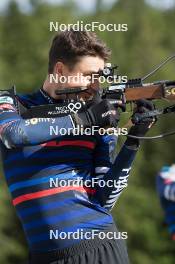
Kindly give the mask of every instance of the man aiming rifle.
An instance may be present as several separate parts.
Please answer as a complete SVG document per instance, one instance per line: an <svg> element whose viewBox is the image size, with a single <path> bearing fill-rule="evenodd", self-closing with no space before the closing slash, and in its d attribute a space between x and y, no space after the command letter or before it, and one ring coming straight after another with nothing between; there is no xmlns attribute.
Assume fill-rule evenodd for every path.
<svg viewBox="0 0 175 264"><path fill-rule="evenodd" d="M111 214L112 209L122 191L127 185L128 176L139 145L139 139L128 138L115 159L111 160L111 155L116 143L116 137L107 135L72 135L50 134L49 126L53 125L62 128L74 128L78 126L88 127L97 126L103 128L117 127L119 117L118 105L111 105L108 100L101 100L98 95L99 85L98 81L92 83L90 78L84 78L80 83L76 83L77 87L86 87L87 91L69 95L59 94L59 90L65 89L71 89L75 86L74 82L60 83L52 83L48 80L50 74L61 76L74 76L78 73L86 77L103 70L110 53L105 44L97 38L96 34L88 32L78 32L72 30L58 33L53 40L49 53L49 60L48 75L42 87L32 94L22 95L16 95L10 90L0 92L0 123L1 149L6 180L12 196L12 202L22 223L30 251L30 263L45 263L49 264L64 263L88 264L95 263L125 264L129 263L126 247L122 239L110 238L106 235L118 232ZM60 105L77 98L86 106L80 112L54 117L54 124L52 119L44 114L45 118L37 118L34 113L31 117L25 114L25 118L19 108L31 110L33 106L41 106L50 107L54 104ZM153 122L153 118L147 118L132 126L130 133L136 136L144 136ZM135 112L143 113L154 109L151 101L139 100ZM83 186L73 185L61 186L61 181L75 180L80 177L84 184ZM82 237L75 240L72 236L62 238L61 234L73 233L81 229ZM112 186L106 185L102 187L98 183L101 179L106 183L110 180L118 182ZM87 187L85 182L96 178L96 185ZM58 186L50 186L50 180L58 179ZM96 236L92 238L86 236L96 231ZM100 232L105 233L105 238L100 240ZM41 109L41 117L43 113Z"/></svg>

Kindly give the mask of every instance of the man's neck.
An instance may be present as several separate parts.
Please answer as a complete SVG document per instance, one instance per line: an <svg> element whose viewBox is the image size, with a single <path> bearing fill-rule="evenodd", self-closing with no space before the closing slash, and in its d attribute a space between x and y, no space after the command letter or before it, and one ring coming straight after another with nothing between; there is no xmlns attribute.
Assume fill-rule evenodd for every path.
<svg viewBox="0 0 175 264"><path fill-rule="evenodd" d="M60 103L64 101L64 100L68 98L64 95L56 95L55 91L59 89L58 86L58 85L49 82L49 80L48 76L44 82L43 86L41 90L41 93L43 93L43 96L46 97L47 97L47 101L54 103Z"/></svg>

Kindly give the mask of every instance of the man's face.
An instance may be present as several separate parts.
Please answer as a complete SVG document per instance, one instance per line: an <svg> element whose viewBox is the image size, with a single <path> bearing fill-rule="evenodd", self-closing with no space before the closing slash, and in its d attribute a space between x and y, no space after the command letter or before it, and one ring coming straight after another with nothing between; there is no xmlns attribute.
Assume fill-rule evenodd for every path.
<svg viewBox="0 0 175 264"><path fill-rule="evenodd" d="M80 93L80 97L84 99L85 100L94 95L99 88L99 86L98 75L96 75L96 78L92 80L91 76L93 75L91 74L97 74L99 70L103 70L104 66L104 61L103 59L99 57L87 56L82 56L80 60L75 65L72 70L66 65L60 62L58 62L55 66L54 70L54 74L57 74L60 78L62 81L61 76L64 76L64 83L60 82L53 88L55 91L59 89L77 87L86 87L88 88L88 92L89 93L85 92ZM55 96L56 99L59 96Z"/></svg>

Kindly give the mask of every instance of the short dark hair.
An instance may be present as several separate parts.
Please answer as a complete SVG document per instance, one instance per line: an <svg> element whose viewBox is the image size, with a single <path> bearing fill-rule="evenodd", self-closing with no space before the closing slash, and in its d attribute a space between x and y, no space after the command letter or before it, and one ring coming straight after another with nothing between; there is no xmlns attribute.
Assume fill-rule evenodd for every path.
<svg viewBox="0 0 175 264"><path fill-rule="evenodd" d="M81 55L82 56L88 55L91 56L98 56L103 59L106 63L111 53L111 51L110 50L102 40L100 40L94 32L82 31L75 31L72 29L62 32L58 33L54 38L49 52L49 58L48 73L53 73L54 67L57 62L60 61L68 65L69 68L73 68L73 67L79 60Z"/></svg>

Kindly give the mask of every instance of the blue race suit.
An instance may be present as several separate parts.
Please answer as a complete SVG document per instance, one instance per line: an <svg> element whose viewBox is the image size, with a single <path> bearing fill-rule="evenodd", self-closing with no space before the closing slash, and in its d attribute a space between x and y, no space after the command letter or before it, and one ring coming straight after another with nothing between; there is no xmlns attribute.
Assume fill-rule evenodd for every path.
<svg viewBox="0 0 175 264"><path fill-rule="evenodd" d="M49 125L67 128L73 128L72 120L70 115L62 117L50 118L39 118L23 119L16 109L13 99L7 96L0 96L0 125L1 147L5 176L12 198L13 204L22 223L23 228L31 251L47 252L56 249L63 249L78 243L85 238L75 239L60 239L60 232L73 232L80 229L82 234L87 231L97 230L97 232L108 230L115 224L110 211L113 207L122 191L126 187L131 166L137 151L130 149L124 144L116 158L112 162L111 155L116 143L116 137L107 135L102 136L80 135L76 136L68 135L63 136L49 133ZM50 97L41 89L30 95L17 96L18 100L27 108L34 106L52 103L54 100ZM91 179L95 179L96 184L90 187L79 184L77 185L72 182L80 178L84 183ZM104 182L110 181L110 185L102 186L99 182L102 178ZM64 179L64 183L69 181L69 185L62 184Z"/></svg>

